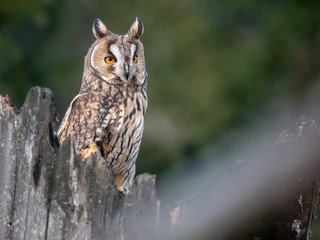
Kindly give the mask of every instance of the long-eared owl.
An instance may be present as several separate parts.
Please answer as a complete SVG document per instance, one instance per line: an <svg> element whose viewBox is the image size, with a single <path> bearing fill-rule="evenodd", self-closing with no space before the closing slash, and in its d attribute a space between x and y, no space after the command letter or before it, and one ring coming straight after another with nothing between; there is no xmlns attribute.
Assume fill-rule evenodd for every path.
<svg viewBox="0 0 320 240"><path fill-rule="evenodd" d="M144 29L142 22L138 17L125 35L118 35L113 33L108 30L101 20L96 19L93 24L92 30L96 40L89 49L84 61L84 69L80 91L78 95L73 99L66 113L58 130L58 137L61 144L68 136L73 136L74 141L77 152L82 154L82 160L86 159L91 154L99 150L105 158L110 164L115 176L115 183L119 191L126 193L131 183L135 173L135 163L138 154L143 132L144 124L144 116L147 106L147 74L146 70L143 45L139 39L143 33Z"/></svg>

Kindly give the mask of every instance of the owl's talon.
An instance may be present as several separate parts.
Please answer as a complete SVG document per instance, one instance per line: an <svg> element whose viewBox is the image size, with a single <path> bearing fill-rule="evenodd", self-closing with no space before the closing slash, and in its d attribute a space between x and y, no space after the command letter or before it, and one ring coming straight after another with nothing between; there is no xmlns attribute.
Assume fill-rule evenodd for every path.
<svg viewBox="0 0 320 240"><path fill-rule="evenodd" d="M127 194L127 190L122 187L118 187L117 185L117 188L119 192L122 196L125 196Z"/></svg>

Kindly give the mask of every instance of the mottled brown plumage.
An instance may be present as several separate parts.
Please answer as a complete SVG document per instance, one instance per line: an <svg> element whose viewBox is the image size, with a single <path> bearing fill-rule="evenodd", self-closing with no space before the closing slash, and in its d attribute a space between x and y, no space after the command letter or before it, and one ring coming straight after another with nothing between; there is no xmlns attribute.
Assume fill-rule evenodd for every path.
<svg viewBox="0 0 320 240"><path fill-rule="evenodd" d="M108 31L105 25L98 18L93 25L93 33L97 39L89 49L85 59L82 82L79 94L73 99L66 113L58 131L58 136L61 144L67 136L73 136L77 152L82 154L83 160L96 151L101 149L103 155L110 164L115 175L115 183L120 191L126 192L135 174L135 162L138 154L143 132L144 124L144 116L147 106L147 97L146 93L147 83L147 76L143 50L143 46L139 39L143 32L143 26L141 21L138 17L127 34L119 36Z"/></svg>

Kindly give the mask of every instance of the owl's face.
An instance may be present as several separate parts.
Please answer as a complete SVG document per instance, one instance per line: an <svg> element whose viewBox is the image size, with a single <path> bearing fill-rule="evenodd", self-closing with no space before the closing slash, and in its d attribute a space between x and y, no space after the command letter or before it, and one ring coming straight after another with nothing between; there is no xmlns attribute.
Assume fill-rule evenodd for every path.
<svg viewBox="0 0 320 240"><path fill-rule="evenodd" d="M143 25L140 19L136 17L136 20L131 27L127 34L119 36L107 30L106 26L98 19L95 20L93 24L93 33L97 39L91 48L90 63L91 67L99 76L103 80L111 84L131 84L142 85L146 80L147 75L145 67L145 63L143 46L139 38L143 32Z"/></svg>

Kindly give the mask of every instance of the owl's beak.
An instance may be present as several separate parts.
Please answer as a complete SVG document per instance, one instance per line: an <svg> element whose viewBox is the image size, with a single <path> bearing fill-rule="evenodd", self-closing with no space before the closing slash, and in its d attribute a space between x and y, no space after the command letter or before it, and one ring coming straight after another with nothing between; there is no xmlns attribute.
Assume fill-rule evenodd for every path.
<svg viewBox="0 0 320 240"><path fill-rule="evenodd" d="M126 80L128 80L129 76L129 65L127 64L125 64L124 67Z"/></svg>

